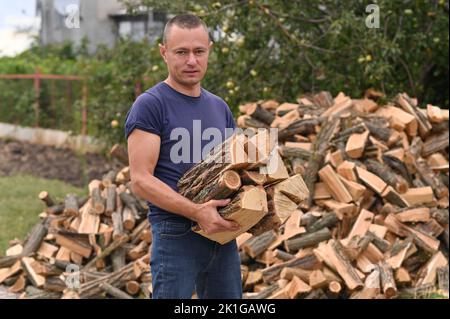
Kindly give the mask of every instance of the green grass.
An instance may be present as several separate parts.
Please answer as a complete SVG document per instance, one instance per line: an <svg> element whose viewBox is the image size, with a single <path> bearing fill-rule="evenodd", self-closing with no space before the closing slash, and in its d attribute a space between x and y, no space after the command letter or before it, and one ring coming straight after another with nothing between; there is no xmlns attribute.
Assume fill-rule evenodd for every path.
<svg viewBox="0 0 450 319"><path fill-rule="evenodd" d="M31 229L39 220L38 216L43 210L45 206L38 198L38 194L44 190L48 191L56 202L62 201L67 193L74 193L80 195L86 194L86 190L72 186L63 182L56 180L50 180L22 175L7 177L0 177L0 256L4 255L9 241L15 238L23 240Z"/></svg>

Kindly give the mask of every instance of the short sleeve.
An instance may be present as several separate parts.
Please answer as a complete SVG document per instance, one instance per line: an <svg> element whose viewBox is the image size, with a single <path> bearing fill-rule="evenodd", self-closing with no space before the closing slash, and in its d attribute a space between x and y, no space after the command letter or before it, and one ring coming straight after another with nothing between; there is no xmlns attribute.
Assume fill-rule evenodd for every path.
<svg viewBox="0 0 450 319"><path fill-rule="evenodd" d="M226 106L226 114L227 124L227 128L233 128L233 130L236 129L236 124L232 113L228 105L224 102Z"/></svg>
<svg viewBox="0 0 450 319"><path fill-rule="evenodd" d="M159 100L151 94L147 93L144 93L138 97L128 112L126 117L125 128L125 134L126 140L135 128L161 136L163 127L163 113L162 106Z"/></svg>

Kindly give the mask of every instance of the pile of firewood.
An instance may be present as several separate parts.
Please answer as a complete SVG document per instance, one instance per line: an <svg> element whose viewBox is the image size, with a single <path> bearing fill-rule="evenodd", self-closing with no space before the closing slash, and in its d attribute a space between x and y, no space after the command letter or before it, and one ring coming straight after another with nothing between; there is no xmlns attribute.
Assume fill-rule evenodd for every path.
<svg viewBox="0 0 450 319"><path fill-rule="evenodd" d="M389 298L397 296L419 296L437 290L448 297L448 250L449 228L448 224L449 112L428 104L425 109L418 108L417 101L401 93L390 103L377 103L381 95L370 90L364 99L353 99L341 93L333 99L328 92L300 97L297 102L280 104L274 100L240 105L241 116L237 120L238 126L245 129L278 128L279 152L285 164L281 171L287 170L290 177L274 186L271 180L263 183L266 189L276 188L287 181L291 188L293 178L298 179L297 186L306 185L306 198L291 195L303 193L290 188L280 187L277 200L268 193L268 200L275 199L270 212L283 222L280 228L277 220L273 223L263 223L256 236L246 233L239 236L237 240L241 255L244 289L246 298Z"/></svg>
<svg viewBox="0 0 450 319"><path fill-rule="evenodd" d="M9 292L20 293L20 297L32 299L43 298L101 298L107 296L118 298L151 297L151 278L149 262L149 250L152 240L150 225L146 217L148 210L147 204L133 195L130 189L130 175L128 166L117 173L112 171L104 176L103 180L93 180L89 185L89 196L79 198L73 194L68 194L63 203L56 203L46 191L40 192L39 197L47 206L40 216L42 220L31 231L27 239L23 242L16 240L11 241L5 257L0 257L0 285L9 286ZM112 151L116 156L120 155L120 148L115 147Z"/></svg>
<svg viewBox="0 0 450 319"><path fill-rule="evenodd" d="M237 118L237 125L243 129L210 152L205 160L192 167L178 182L179 192L198 204L213 199L231 198L231 202L218 211L225 218L240 224L239 231L206 235L198 226L194 231L222 244L236 238L241 257L244 298L387 298L425 294L435 290L448 295L448 156L449 112L431 105L424 109L418 108L417 101L401 93L391 103L381 103L379 92L370 91L363 99L352 99L341 93L334 98L327 92L299 97L297 103L279 103L272 100L240 105L241 116ZM89 196L81 199L69 193L63 203L55 203L46 191L38 195L46 206L39 222L24 242L12 241L5 257L0 257L0 282L26 298L94 298L106 296L126 298L151 295L151 278L149 266L151 234L146 215L148 209L144 201L133 195L129 182L129 169L127 165L123 170L106 174L102 181L94 180L89 185ZM127 153L115 146L111 153L127 164ZM80 283L79 287L71 289L75 277ZM276 136L270 128L278 129ZM80 268L73 272L73 264Z"/></svg>

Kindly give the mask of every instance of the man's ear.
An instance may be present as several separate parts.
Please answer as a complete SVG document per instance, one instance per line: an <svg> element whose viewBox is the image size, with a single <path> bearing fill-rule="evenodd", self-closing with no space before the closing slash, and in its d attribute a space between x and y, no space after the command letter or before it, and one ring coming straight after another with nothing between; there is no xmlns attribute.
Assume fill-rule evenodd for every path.
<svg viewBox="0 0 450 319"><path fill-rule="evenodd" d="M160 43L158 44L159 46L160 54L166 63L167 63L167 59L166 55L167 53L167 49L165 45Z"/></svg>
<svg viewBox="0 0 450 319"><path fill-rule="evenodd" d="M213 41L210 41L209 46L209 50L211 51L212 50L214 45Z"/></svg>

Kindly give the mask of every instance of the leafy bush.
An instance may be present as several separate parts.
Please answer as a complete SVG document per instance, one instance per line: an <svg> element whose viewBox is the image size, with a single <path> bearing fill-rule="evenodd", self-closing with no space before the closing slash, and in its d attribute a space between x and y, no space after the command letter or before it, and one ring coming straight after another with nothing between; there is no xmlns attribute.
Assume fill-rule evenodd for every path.
<svg viewBox="0 0 450 319"><path fill-rule="evenodd" d="M371 12L366 12L367 1L358 0L346 1L327 0L311 1L256 0L232 1L188 1L122 0L132 11L142 6L175 13L192 12L202 17L211 28L214 45L210 58L209 69L202 86L224 98L236 113L239 103L272 98L282 101L294 101L300 94L325 90L335 95L341 91L353 97L361 97L367 88L381 89L389 98L402 91L417 97L422 104L431 103L448 109L448 65L449 31L448 2L441 0L427 1L411 0L393 1L383 0L373 1L379 6L380 28L368 29L365 22ZM93 57L86 54L86 43L78 49L69 44L58 47L36 47L14 58L0 58L0 73L33 73L36 66L44 73L84 75L89 89L89 134L103 137L111 142L124 141L123 128L126 113L135 99L135 85L139 80L143 90L164 79L167 72L156 43L136 42L121 39L114 49L99 48ZM73 86L73 106L70 111L63 84L58 84L57 94L51 94L50 83L44 83L41 91L42 125L67 129L79 132L81 120L81 84ZM0 120L30 124L34 121L32 106L34 94L32 82L0 80Z"/></svg>

